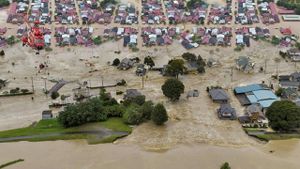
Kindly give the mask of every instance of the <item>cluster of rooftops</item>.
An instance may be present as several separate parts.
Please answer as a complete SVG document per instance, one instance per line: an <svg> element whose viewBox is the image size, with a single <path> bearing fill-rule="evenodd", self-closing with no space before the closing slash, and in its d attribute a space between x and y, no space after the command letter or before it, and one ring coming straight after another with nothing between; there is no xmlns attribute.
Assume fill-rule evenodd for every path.
<svg viewBox="0 0 300 169"><path fill-rule="evenodd" d="M220 106L217 111L219 118L224 119L229 119L234 120L238 118L241 123L252 123L254 118L257 122L261 122L266 123L267 119L265 117L264 113L268 107L270 107L273 102L280 100L274 93L270 88L263 84L251 84L244 86L240 86L233 89L234 94L239 101L241 105L246 107L244 115L237 117L236 109L233 108L230 103L230 98L226 91L219 87L213 88L209 90L209 95L213 101L220 104Z"/></svg>

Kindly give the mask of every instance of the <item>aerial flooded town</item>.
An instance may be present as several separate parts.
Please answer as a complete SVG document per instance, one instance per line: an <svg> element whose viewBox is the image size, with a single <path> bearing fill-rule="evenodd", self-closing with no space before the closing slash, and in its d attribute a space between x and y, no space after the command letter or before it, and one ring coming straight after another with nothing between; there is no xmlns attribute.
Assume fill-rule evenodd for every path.
<svg viewBox="0 0 300 169"><path fill-rule="evenodd" d="M299 169L300 139L300 49L300 0L0 0L0 169L96 169L100 168L115 169L127 168L136 169L184 169Z"/></svg>

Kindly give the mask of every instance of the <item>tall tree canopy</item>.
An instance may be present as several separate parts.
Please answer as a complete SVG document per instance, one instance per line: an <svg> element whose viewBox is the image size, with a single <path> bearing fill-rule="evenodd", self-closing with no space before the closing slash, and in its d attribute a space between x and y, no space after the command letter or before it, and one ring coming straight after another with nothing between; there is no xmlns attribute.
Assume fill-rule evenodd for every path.
<svg viewBox="0 0 300 169"><path fill-rule="evenodd" d="M162 86L162 90L164 95L173 101L179 100L181 94L184 93L184 88L185 88L183 83L180 81L176 79L169 79L167 80L166 80L164 84Z"/></svg>
<svg viewBox="0 0 300 169"><path fill-rule="evenodd" d="M277 101L272 104L268 109L266 113L266 115L269 120L270 127L278 131L290 131L300 127L300 107L299 107L294 103L290 101L285 100L283 101Z"/></svg>

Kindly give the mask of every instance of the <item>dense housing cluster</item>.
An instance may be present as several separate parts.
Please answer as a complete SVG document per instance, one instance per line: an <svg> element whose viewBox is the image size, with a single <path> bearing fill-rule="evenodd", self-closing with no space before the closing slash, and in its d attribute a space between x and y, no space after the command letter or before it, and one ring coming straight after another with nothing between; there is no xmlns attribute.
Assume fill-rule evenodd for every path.
<svg viewBox="0 0 300 169"><path fill-rule="evenodd" d="M133 24L137 24L138 22L138 11L135 9L134 5L130 4L124 5L126 4L122 4L117 7L116 15L114 21L115 23L126 24L130 25Z"/></svg>
<svg viewBox="0 0 300 169"><path fill-rule="evenodd" d="M189 14L185 12L185 2L182 0L165 0L164 2L166 9L166 14L168 18L170 24L174 24L183 23L187 21L187 14Z"/></svg>
<svg viewBox="0 0 300 169"><path fill-rule="evenodd" d="M72 28L62 27L58 27L54 29L56 30L55 31L56 45L59 46L73 45L72 46L78 45L82 45L89 46L93 44L92 34L93 32L93 28L89 27L90 28Z"/></svg>
<svg viewBox="0 0 300 169"><path fill-rule="evenodd" d="M29 7L29 1L27 0L20 0L16 2L13 2L10 6L10 7L7 20L8 23L20 24L24 23L26 14Z"/></svg>
<svg viewBox="0 0 300 169"><path fill-rule="evenodd" d="M145 46L149 46L160 45L158 46L168 45L172 44L173 40L176 36L180 34L180 29L178 28L157 28L146 27L142 28L142 33L141 35L143 39L143 45Z"/></svg>
<svg viewBox="0 0 300 169"><path fill-rule="evenodd" d="M279 16L276 9L276 4L274 2L270 2L263 0L261 0L263 1L259 3L258 6L261 16L261 19L264 24L268 24L279 23L280 21Z"/></svg>
<svg viewBox="0 0 300 169"><path fill-rule="evenodd" d="M107 23L111 23L112 17L111 11L109 10L100 11L99 5L98 1L94 0L91 1L87 0L82 0L84 1L79 1L78 5L80 10L80 15L83 24L88 24L97 23L102 24Z"/></svg>
<svg viewBox="0 0 300 169"><path fill-rule="evenodd" d="M256 39L261 38L266 38L270 37L270 30L268 28L252 27L241 27L243 28L238 28L235 30L236 36L236 44L239 45L245 46L249 47L250 45L250 38Z"/></svg>
<svg viewBox="0 0 300 169"><path fill-rule="evenodd" d="M232 17L231 2L228 2L226 6L215 6L213 5L210 10L208 18L208 24L212 23L213 24L227 24L231 22L232 21Z"/></svg>
<svg viewBox="0 0 300 169"><path fill-rule="evenodd" d="M55 21L62 24L78 24L79 22L78 13L77 13L74 0L55 0L55 6L56 4L55 13Z"/></svg>
<svg viewBox="0 0 300 169"><path fill-rule="evenodd" d="M224 27L216 28L193 27L192 33L188 33L186 32L181 35L183 38L182 44L185 48L189 48L190 45L185 45L188 41L192 46L197 47L200 45L204 45L217 46L215 45L224 46L229 46L231 45L232 29L233 28L222 26Z"/></svg>
<svg viewBox="0 0 300 169"><path fill-rule="evenodd" d="M237 23L244 24L248 24L259 23L259 20L258 13L256 8L256 4L254 0L238 0L238 5L236 14L235 18L235 22Z"/></svg>
<svg viewBox="0 0 300 169"><path fill-rule="evenodd" d="M114 27L112 28L106 28L103 33L103 37L108 39L111 38L115 39L119 39L123 38L123 45L124 47L132 45L137 45L137 36L138 32L137 29L129 27Z"/></svg>
<svg viewBox="0 0 300 169"><path fill-rule="evenodd" d="M30 14L28 18L29 23L30 22L34 22L37 21L43 24L50 23L51 23L51 18L50 5L49 0L33 0L33 3L31 3Z"/></svg>
<svg viewBox="0 0 300 169"><path fill-rule="evenodd" d="M141 19L143 23L150 24L159 24L164 23L166 22L166 18L163 11L162 4L160 0L142 0L142 6Z"/></svg>

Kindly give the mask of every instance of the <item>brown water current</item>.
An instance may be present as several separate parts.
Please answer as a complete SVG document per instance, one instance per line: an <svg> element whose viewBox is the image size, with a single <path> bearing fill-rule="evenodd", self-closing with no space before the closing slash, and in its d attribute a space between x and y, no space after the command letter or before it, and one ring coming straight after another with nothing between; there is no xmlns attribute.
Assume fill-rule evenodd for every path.
<svg viewBox="0 0 300 169"><path fill-rule="evenodd" d="M98 169L102 168L109 169L123 169L127 168L134 169L164 169L168 168L177 169L218 169L221 164L225 161L229 162L233 169L300 169L300 163L299 159L300 149L300 144L299 140L288 140L284 141L273 141L267 144L258 146L230 147L215 146L206 144L179 145L174 148L164 152L151 152L143 150L138 146L131 145L117 144L88 145L82 141L66 141L44 142L32 143L28 142L4 143L0 143L0 164L17 159L22 158L26 161L7 167L10 169L51 169L55 168L64 169Z"/></svg>

